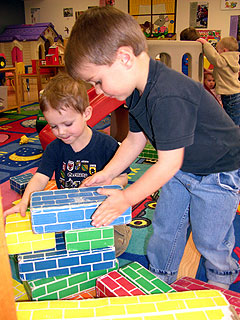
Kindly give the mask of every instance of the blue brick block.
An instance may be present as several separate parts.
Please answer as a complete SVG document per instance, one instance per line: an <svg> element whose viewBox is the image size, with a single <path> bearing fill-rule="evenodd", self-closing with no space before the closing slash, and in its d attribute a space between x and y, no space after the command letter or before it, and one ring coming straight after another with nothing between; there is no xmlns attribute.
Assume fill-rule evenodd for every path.
<svg viewBox="0 0 240 320"><path fill-rule="evenodd" d="M32 177L34 175L31 173L26 173L24 174L23 174L16 176L10 178L10 188L15 191L19 194L22 195L24 192L28 183Z"/></svg>
<svg viewBox="0 0 240 320"><path fill-rule="evenodd" d="M32 222L32 228L34 233L45 233L58 232L93 227L91 224L92 220L91 217L97 208L107 197L97 193L96 190L100 188L121 189L121 187L111 185L109 186L67 189L36 192L32 194L31 199L30 206ZM131 213L131 206L119 217L112 222L111 225L117 225L126 224L130 222L132 218Z"/></svg>
<svg viewBox="0 0 240 320"><path fill-rule="evenodd" d="M112 268L115 263L115 247L109 247L101 249L95 249L90 251L86 250L82 251L68 251L65 249L58 249L63 246L63 240L61 235L55 250L43 250L38 253L18 255L18 262L20 279L24 281L27 280L33 280L62 275L69 275L71 274L104 269L108 266L108 268Z"/></svg>

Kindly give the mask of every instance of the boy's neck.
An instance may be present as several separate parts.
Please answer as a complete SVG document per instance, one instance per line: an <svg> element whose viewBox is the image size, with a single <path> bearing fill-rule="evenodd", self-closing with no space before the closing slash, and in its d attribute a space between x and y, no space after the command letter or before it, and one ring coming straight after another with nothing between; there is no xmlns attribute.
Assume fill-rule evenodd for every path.
<svg viewBox="0 0 240 320"><path fill-rule="evenodd" d="M149 63L150 59L149 55L145 52L143 52L138 56L136 58L136 88L139 92L139 93L141 96L143 92L147 83L148 76L149 72Z"/></svg>
<svg viewBox="0 0 240 320"><path fill-rule="evenodd" d="M82 150L89 144L92 137L92 129L89 127L87 125L84 131L79 139L74 142L71 146L74 152L80 152Z"/></svg>

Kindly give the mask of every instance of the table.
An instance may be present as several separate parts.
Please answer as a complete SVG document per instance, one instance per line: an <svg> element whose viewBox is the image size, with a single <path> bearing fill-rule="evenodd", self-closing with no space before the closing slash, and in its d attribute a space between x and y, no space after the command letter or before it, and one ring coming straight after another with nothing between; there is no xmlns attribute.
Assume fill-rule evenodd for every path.
<svg viewBox="0 0 240 320"><path fill-rule="evenodd" d="M20 94L19 81L19 77L16 71L16 68L14 67L6 67L1 69L0 68L0 73L12 72L13 74L14 79L15 93L16 101L16 105L11 106L7 106L6 109L2 110L5 111L15 109L17 108L19 114L20 112Z"/></svg>

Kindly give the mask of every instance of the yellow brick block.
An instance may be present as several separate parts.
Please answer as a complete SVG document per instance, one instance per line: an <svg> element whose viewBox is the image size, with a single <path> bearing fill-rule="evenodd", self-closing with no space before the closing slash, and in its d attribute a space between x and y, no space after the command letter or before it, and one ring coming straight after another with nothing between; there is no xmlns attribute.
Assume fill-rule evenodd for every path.
<svg viewBox="0 0 240 320"><path fill-rule="evenodd" d="M80 301L71 301L71 303L70 304L68 300L52 300L48 302L49 304L49 308L53 308L71 309L75 309L80 308ZM43 301L39 301L41 302L35 302L41 305L39 306L42 307L41 304Z"/></svg>
<svg viewBox="0 0 240 320"><path fill-rule="evenodd" d="M206 311L207 317L208 315L209 320L215 320L222 319L224 316L224 314L222 310L220 309L216 310L212 310Z"/></svg>
<svg viewBox="0 0 240 320"><path fill-rule="evenodd" d="M203 311L198 311L194 312L190 312L186 313L176 314L176 320L209 320L206 316ZM217 318L220 319L222 318ZM215 320L217 320L216 318Z"/></svg>
<svg viewBox="0 0 240 320"><path fill-rule="evenodd" d="M172 294L167 297L171 300L181 299L181 300L183 299L196 298L196 296L194 292L195 291L186 291L182 292L178 292L170 293Z"/></svg>
<svg viewBox="0 0 240 320"><path fill-rule="evenodd" d="M126 315L126 311L125 310L124 305L113 305L115 306L111 306L99 307L95 308L96 316L99 317L104 316L108 316L115 315L113 316L119 315L123 316Z"/></svg>
<svg viewBox="0 0 240 320"><path fill-rule="evenodd" d="M213 299L217 306L224 306L228 304L226 300L222 297L215 297L217 298L213 298Z"/></svg>
<svg viewBox="0 0 240 320"><path fill-rule="evenodd" d="M196 296L199 297L222 297L222 295L220 291L214 290L197 290L199 291L195 291Z"/></svg>
<svg viewBox="0 0 240 320"><path fill-rule="evenodd" d="M200 298L193 300L186 300L186 304L189 308L193 309L194 308L211 307L215 306L215 304L212 298L210 297L208 298Z"/></svg>
<svg viewBox="0 0 240 320"><path fill-rule="evenodd" d="M93 319L95 315L94 310L95 309L68 309L64 312L64 316L68 319L79 319L80 317L84 318L89 317L93 317Z"/></svg>
<svg viewBox="0 0 240 320"><path fill-rule="evenodd" d="M157 309L157 310L163 312L161 311L178 310L182 310L186 309L186 304L185 306L184 300L174 300L176 301L170 300L172 301L168 301L156 303Z"/></svg>
<svg viewBox="0 0 240 320"><path fill-rule="evenodd" d="M176 320L175 316L168 314L166 315L150 316L146 316L145 315L144 320Z"/></svg>
<svg viewBox="0 0 240 320"><path fill-rule="evenodd" d="M28 319L34 320L57 319L62 319L64 315L64 313L62 309L56 309L50 310L52 309L41 309L39 310L34 310L32 314L32 318L30 318Z"/></svg>
<svg viewBox="0 0 240 320"><path fill-rule="evenodd" d="M22 283L19 282L14 279L12 279L13 283L13 287L14 291L15 301L21 301L25 300L25 301L29 300L24 287Z"/></svg>
<svg viewBox="0 0 240 320"><path fill-rule="evenodd" d="M31 221L30 212L27 212L25 217L23 217L18 213L10 215L6 218L6 225L5 229L6 239L9 254L16 254L54 248L56 245L55 237L55 233L45 234L33 234L31 227Z"/></svg>
<svg viewBox="0 0 240 320"><path fill-rule="evenodd" d="M143 295L138 297L138 298L141 304L142 303L147 302L152 301L150 302L159 301L157 302L161 301L165 301L169 299L167 295L168 294L155 295L155 294L153 295Z"/></svg>
<svg viewBox="0 0 240 320"><path fill-rule="evenodd" d="M32 315L32 311L20 311L22 312L17 312L17 320L21 320L32 319L31 317Z"/></svg>
<svg viewBox="0 0 240 320"><path fill-rule="evenodd" d="M139 297L135 296L128 296L126 297L115 297L115 299L110 299L110 304L114 304L113 305L121 303L119 304L138 304L139 302Z"/></svg>
<svg viewBox="0 0 240 320"><path fill-rule="evenodd" d="M151 313L153 313L157 311L156 307L154 303L146 303L142 304L138 304L126 305L126 309L128 314Z"/></svg>

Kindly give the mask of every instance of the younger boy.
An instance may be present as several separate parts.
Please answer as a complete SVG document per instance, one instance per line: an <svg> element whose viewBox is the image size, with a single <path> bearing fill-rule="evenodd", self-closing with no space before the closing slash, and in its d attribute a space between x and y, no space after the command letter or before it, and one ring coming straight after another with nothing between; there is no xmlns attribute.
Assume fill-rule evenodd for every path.
<svg viewBox="0 0 240 320"><path fill-rule="evenodd" d="M76 81L66 74L58 73L47 85L41 97L40 103L40 107L53 132L57 139L50 143L45 150L39 167L36 173L30 181L23 195L21 202L4 212L4 216L17 212L24 216L30 201L30 196L32 192L44 190L49 180L55 172L56 183L58 188L76 188L80 187L83 180L100 170L110 161L118 147L118 143L110 136L92 129L87 126L87 121L91 118L92 112L92 108L89 104L87 92L84 83L80 81ZM124 252L128 245L131 235L131 228L124 226L115 226L115 237L116 257ZM126 186L128 179L127 174L131 170L128 168L117 176L111 183Z"/></svg>
<svg viewBox="0 0 240 320"><path fill-rule="evenodd" d="M161 62L151 59L147 53L146 40L136 20L132 17L114 8L102 7L86 10L77 20L72 30L65 52L65 63L67 70L73 77L82 79L94 85L97 92L122 100L127 99L127 105L129 109L130 131L113 158L104 169L85 181L83 185L88 186L103 183L108 184L127 167L131 164L143 149L148 138L158 153L158 161L153 165L134 183L124 190L99 190L100 193L110 196L98 207L92 218L95 226L107 225L128 208L162 187L153 220L154 231L149 243L147 252L150 264L150 270L168 283L175 281L185 245L187 230L191 223L193 239L198 250L206 259L206 268L208 281L227 288L237 277L239 270L239 263L231 257L234 241L233 221L239 201L240 177L240 130L226 114L214 98L204 88L201 84L167 67Z"/></svg>
<svg viewBox="0 0 240 320"><path fill-rule="evenodd" d="M240 91L239 70L239 61L238 42L234 37L231 36L222 38L216 45L216 50L208 41L202 38L195 40L203 44L203 50L206 57L213 66L214 66L213 73L216 83L216 93L221 95L222 104L224 109L227 113L238 126L240 125Z"/></svg>
<svg viewBox="0 0 240 320"><path fill-rule="evenodd" d="M222 106L221 96L217 94L216 93L215 86L216 88L216 83L211 70L205 70L204 73L204 85L205 89L209 91L215 98L219 103Z"/></svg>

